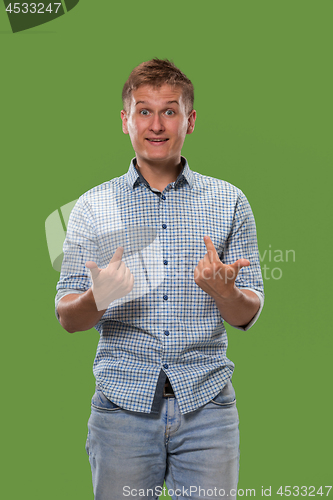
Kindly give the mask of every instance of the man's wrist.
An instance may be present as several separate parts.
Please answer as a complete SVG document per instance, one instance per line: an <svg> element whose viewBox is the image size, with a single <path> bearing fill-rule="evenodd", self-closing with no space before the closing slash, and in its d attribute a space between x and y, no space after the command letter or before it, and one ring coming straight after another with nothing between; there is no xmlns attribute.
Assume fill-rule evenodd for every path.
<svg viewBox="0 0 333 500"><path fill-rule="evenodd" d="M234 302L242 299L243 295L242 291L234 285L223 291L223 294L219 293L217 293L212 296L214 299L216 303L226 304Z"/></svg>
<svg viewBox="0 0 333 500"><path fill-rule="evenodd" d="M260 301L258 297L254 292L246 291L236 288L227 298L223 297L217 297L214 299L217 307L219 310L223 319L233 326L240 326L247 325L255 315L259 309L260 305Z"/></svg>

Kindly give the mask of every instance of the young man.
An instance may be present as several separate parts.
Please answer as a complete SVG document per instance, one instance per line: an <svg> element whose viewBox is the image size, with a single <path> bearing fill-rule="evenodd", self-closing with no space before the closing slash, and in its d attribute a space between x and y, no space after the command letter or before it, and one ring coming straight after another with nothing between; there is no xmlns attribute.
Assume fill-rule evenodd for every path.
<svg viewBox="0 0 333 500"><path fill-rule="evenodd" d="M250 206L242 192L226 182L193 172L181 152L186 135L193 133L196 117L193 102L193 86L189 79L168 60L155 59L139 65L133 70L123 89L124 108L121 112L123 132L130 135L135 155L126 174L94 188L83 195L74 208L68 225L61 276L57 287L56 308L60 323L69 333L95 328L101 333L93 368L96 384L88 427L87 449L91 466L95 500L109 500L135 496L158 498L165 480L172 498L236 498L239 456L238 416L231 379L234 365L226 356L227 342L224 320L240 330L248 330L259 316L263 303L263 289L257 245L255 224Z"/></svg>

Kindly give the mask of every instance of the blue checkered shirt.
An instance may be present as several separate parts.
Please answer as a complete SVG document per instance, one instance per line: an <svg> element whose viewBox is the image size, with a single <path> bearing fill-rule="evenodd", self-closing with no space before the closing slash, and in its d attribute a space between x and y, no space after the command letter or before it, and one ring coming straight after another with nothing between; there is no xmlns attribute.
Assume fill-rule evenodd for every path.
<svg viewBox="0 0 333 500"><path fill-rule="evenodd" d="M227 182L191 171L186 160L182 157L183 169L175 182L169 184L161 193L151 188L135 167L135 158L131 163L128 172L90 190L79 198L70 216L64 247L64 258L57 288L56 305L63 296L70 293L82 293L92 286L89 270L84 266L87 260L95 261L100 268L106 267L118 246L124 247L123 260L134 275L134 287L129 295L112 303L95 327L100 335L93 370L97 385L112 402L125 409L138 412L155 412L158 381L169 378L182 413L193 411L214 398L232 376L234 365L226 356L228 341L223 319L212 297L205 293L194 281L194 269L206 253L203 235L210 236L222 262L229 264L240 258L247 258L252 264L240 270L236 280L236 286L254 291L259 297L261 305L259 311L249 324L239 329L246 330L258 319L263 303L263 287L257 243L255 223L249 203L241 191Z"/></svg>

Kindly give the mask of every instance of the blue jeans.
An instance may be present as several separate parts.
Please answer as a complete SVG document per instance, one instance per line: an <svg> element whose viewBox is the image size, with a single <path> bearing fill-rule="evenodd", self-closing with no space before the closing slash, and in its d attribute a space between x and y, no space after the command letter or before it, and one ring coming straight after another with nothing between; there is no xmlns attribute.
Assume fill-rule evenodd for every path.
<svg viewBox="0 0 333 500"><path fill-rule="evenodd" d="M239 463L239 439L238 416L234 390L230 380L223 389L212 401L195 411L184 415L180 413L176 398L164 398L162 408L158 415L131 412L120 408L108 400L98 388L92 398L91 413L88 423L88 435L86 447L91 467L95 500L119 500L123 498L146 498L157 499L161 495L164 479L173 500L190 498L194 500L221 498L232 500L236 499Z"/></svg>

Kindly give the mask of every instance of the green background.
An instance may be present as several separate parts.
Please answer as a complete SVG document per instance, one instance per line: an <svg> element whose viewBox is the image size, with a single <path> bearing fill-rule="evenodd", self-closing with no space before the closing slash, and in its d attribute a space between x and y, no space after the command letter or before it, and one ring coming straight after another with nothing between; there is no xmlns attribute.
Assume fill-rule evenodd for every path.
<svg viewBox="0 0 333 500"><path fill-rule="evenodd" d="M256 497L261 496L261 487L272 487L272 498L281 498L275 493L279 486L319 486L332 484L332 329L329 314L332 298L330 265L332 241L330 201L332 177L332 41L332 0L226 0L202 2L174 1L150 4L129 0L124 4L104 0L94 1L82 0L71 12L45 25L13 35L5 11L0 4L1 87L2 337L1 361L2 385L2 498L48 500L93 499L90 468L84 448L94 382L92 367L99 334L94 330L70 335L59 326L54 314L55 288L59 274L52 269L46 244L44 224L48 215L95 185L126 172L133 152L128 136L122 135L120 118L122 86L134 66L153 57L172 59L195 84L196 132L187 137L183 151L193 170L229 181L245 191L255 214L262 265L266 265L265 306L259 322L246 334L228 326L229 342L228 356L235 362L234 380L240 417L241 451L239 489L256 488ZM282 255L284 262L274 262L273 256Z"/></svg>

